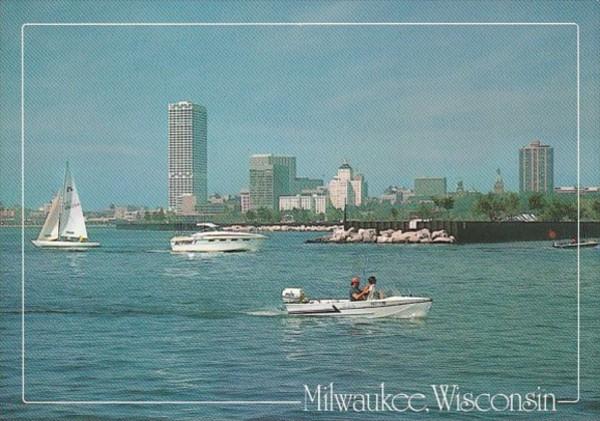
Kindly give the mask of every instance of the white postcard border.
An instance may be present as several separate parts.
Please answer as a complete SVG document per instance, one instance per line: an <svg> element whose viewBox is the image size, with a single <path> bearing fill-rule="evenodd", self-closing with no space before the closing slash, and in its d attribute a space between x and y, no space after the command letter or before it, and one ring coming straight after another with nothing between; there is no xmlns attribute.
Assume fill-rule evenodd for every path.
<svg viewBox="0 0 600 421"><path fill-rule="evenodd" d="M117 27L131 26L154 27L225 27L229 26L248 27L273 26L307 26L371 26L375 27L412 26L572 26L576 28L577 116L577 238L580 238L580 227L581 207L579 190L580 186L580 29L578 24L573 22L138 22L32 22L21 25L21 184L21 208L25 209L25 157L25 84L24 80L25 68L24 54L25 48L24 41L26 28L38 26L94 26ZM72 405L241 405L299 405L303 402L299 400L290 401L276 400L247 400L211 401L207 400L167 401L136 401L116 400L94 401L51 401L27 400L25 396L25 216L22 210L21 217L21 351L21 401L25 404ZM577 398L557 400L558 403L571 404L579 403L580 399L580 248L578 244L577 249Z"/></svg>

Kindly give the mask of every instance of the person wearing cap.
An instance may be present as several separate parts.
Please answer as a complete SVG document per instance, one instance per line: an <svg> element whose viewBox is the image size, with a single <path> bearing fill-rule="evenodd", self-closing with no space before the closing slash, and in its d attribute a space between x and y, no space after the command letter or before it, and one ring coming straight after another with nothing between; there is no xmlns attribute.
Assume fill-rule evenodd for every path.
<svg viewBox="0 0 600 421"><path fill-rule="evenodd" d="M364 300L368 292L365 291L360 289L360 278L358 277L353 277L351 281L350 296L350 301L357 301Z"/></svg>

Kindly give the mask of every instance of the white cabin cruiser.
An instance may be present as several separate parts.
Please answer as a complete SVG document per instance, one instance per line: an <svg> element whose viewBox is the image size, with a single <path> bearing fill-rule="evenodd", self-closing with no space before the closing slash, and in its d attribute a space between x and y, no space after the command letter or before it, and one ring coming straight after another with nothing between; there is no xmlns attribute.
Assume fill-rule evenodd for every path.
<svg viewBox="0 0 600 421"><path fill-rule="evenodd" d="M37 247L80 251L99 246L98 242L88 242L86 226L81 204L77 190L67 162L66 166L64 183L63 187L53 199L50 210L43 226L36 240L31 241Z"/></svg>
<svg viewBox="0 0 600 421"><path fill-rule="evenodd" d="M253 251L257 249L261 241L267 237L259 234L244 232L239 232L220 230L217 225L210 223L202 223L198 225L202 230L189 236L178 236L171 238L170 243L172 252L186 252L190 253L197 252L230 252Z"/></svg>
<svg viewBox="0 0 600 421"><path fill-rule="evenodd" d="M388 317L407 318L421 318L426 316L432 304L432 299L427 297L394 296L378 299L370 299L359 301L351 301L347 299L306 299L302 288L287 288L282 291L282 297L288 314L302 316L358 316L368 318Z"/></svg>

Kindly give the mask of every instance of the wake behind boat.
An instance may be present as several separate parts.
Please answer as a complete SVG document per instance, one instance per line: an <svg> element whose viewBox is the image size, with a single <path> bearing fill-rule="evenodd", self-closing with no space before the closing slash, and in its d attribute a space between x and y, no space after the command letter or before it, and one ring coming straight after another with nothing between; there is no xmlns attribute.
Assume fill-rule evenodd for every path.
<svg viewBox="0 0 600 421"><path fill-rule="evenodd" d="M72 250L83 250L99 246L99 242L89 242L81 204L76 187L67 162L66 166L64 183L63 187L54 198L51 205L50 211L36 240L31 241L36 247Z"/></svg>
<svg viewBox="0 0 600 421"><path fill-rule="evenodd" d="M190 253L197 252L231 252L252 251L257 249L260 241L267 237L259 234L220 230L217 225L210 223L197 224L202 230L189 236L178 236L174 237L170 240L171 250L174 252L186 252Z"/></svg>
<svg viewBox="0 0 600 421"><path fill-rule="evenodd" d="M347 299L314 299L310 300L306 298L301 288L287 288L282 291L282 297L288 314L298 316L350 316L370 318L388 317L407 318L421 318L427 315L432 304L432 299L427 297L397 296L391 296L386 298L357 301L351 301Z"/></svg>

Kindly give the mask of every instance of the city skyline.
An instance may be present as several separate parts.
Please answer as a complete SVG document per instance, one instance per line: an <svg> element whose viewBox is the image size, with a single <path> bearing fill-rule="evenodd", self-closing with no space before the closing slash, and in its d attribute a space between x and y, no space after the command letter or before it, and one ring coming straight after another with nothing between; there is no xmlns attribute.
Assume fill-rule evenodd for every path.
<svg viewBox="0 0 600 421"><path fill-rule="evenodd" d="M466 28L461 27L345 28L296 27L258 28L99 28L29 27L26 33L25 169L26 205L35 206L48 200L61 176L62 161L69 159L80 184L82 200L90 208L100 208L111 202L165 206L167 167L164 151L167 132L164 105L186 97L209 108L211 119L210 161L208 190L235 193L247 186L247 158L259 150L298 157L298 172L310 178L329 178L344 157L369 178L371 194L376 196L389 185L410 185L417 176L446 176L450 190L461 179L467 188L489 191L489 176L500 166L507 190L518 190L518 160L513 152L536 137L555 148L555 185L576 184L576 102L574 30L570 27ZM1 93L6 112L1 114L3 181L0 186L0 200L9 205L20 202L19 102L13 88L19 84L18 72L6 72L8 89ZM598 110L598 99L582 89L581 185L598 185L599 150L592 110ZM584 38L582 42L582 87L592 77L584 63L599 50ZM7 57L18 64L18 42L5 27L0 29L7 40ZM564 21L561 9L549 6L544 12L548 20ZM407 19L380 5L379 18ZM297 11L280 20L311 20ZM346 16L351 20L366 14L352 7Z"/></svg>
<svg viewBox="0 0 600 421"><path fill-rule="evenodd" d="M503 194L512 190L506 190L500 168L496 169L495 182L490 190L464 189L464 180L459 180L454 191L448 188L447 177L414 177L412 188L389 184L380 195L368 196L368 185L363 174L355 173L345 158L334 177L326 184L324 180L297 176L296 156L278 155L271 153L254 154L250 155L249 188L242 188L235 192L213 192L210 196L207 190L207 108L189 101L179 101L168 105L168 135L169 191L168 204L165 209L183 215L196 215L200 212L216 212L214 198L220 198L222 194L238 200L242 213L263 208L283 211L297 208L314 211L331 208L343 209L346 205L361 206L367 199L374 199L380 202L405 202L406 196L427 199L468 192ZM553 147L535 139L519 149L519 193L569 193L574 186L554 186ZM120 203L138 209L149 209L146 204ZM43 202L37 209L46 212L51 203ZM582 187L582 192L595 191L600 186ZM101 211L106 210L96 208L91 211ZM111 201L110 208L116 205ZM400 191L398 196L393 191ZM156 209L164 207L159 204ZM183 182L177 178L184 178Z"/></svg>
<svg viewBox="0 0 600 421"><path fill-rule="evenodd" d="M496 169L494 180L485 178L483 184L489 186L480 190L473 187L465 187L463 179L458 179L454 186L447 185L448 176L423 176L413 177L407 185L388 184L383 190L374 195L369 195L368 185L364 174L356 172L346 160L337 168L337 172L329 182L308 177L297 177L296 156L263 153L250 155L250 176L246 185L251 188L243 187L233 192L206 192L206 200L200 203L192 193L185 192L178 198L186 200L188 210L209 202L210 197L219 197L223 194L228 196L241 198L246 201L246 210L256 210L260 208L275 209L281 207L280 198L285 198L287 203L305 195L311 196L322 195L327 198L327 206L342 209L340 204L350 200L354 206L360 206L368 199L389 200L382 199L390 188L402 188L415 196L424 198L441 197L464 191L501 194L507 192L525 193L540 192L545 193L566 192L572 190L574 185L555 186L553 182L553 168L549 172L550 181L545 181L547 188L538 190L522 190L521 185L516 189L505 189L500 167ZM520 163L519 176L523 184L522 170L524 151L533 148L549 149L551 157L549 161L551 167L554 158L552 145L542 144L539 139L534 139L529 144L517 149ZM188 104L200 110L204 116L203 123L206 127L206 108L187 101L181 101L172 105ZM157 204L153 207L180 212L180 208L170 206L171 194L167 205ZM151 208L148 204L129 202L119 202L120 205ZM44 201L29 208L46 208L50 202ZM600 186L588 186L581 185L582 189L594 189ZM338 186L340 181L347 181L346 187ZM107 207L103 206L89 210L99 211ZM260 198L253 204L252 196ZM541 176L537 174L538 182ZM207 181L205 175L202 181ZM111 201L111 207L116 202ZM544 164L547 158L543 157Z"/></svg>

